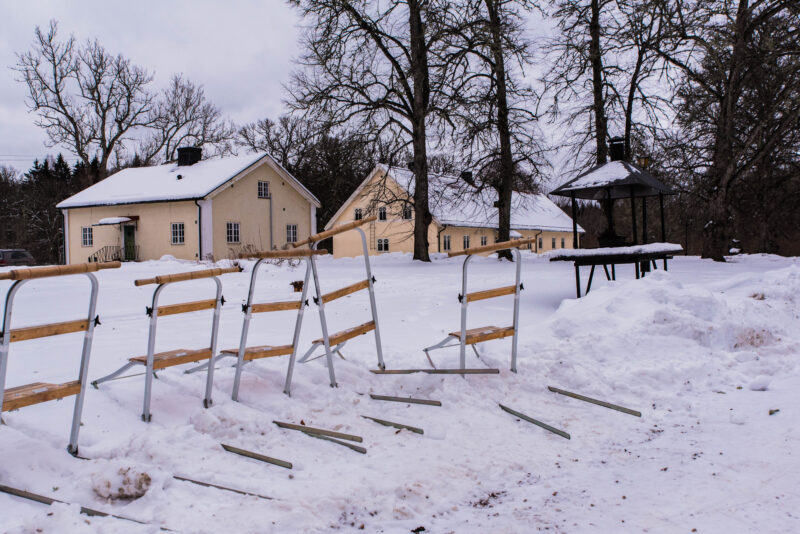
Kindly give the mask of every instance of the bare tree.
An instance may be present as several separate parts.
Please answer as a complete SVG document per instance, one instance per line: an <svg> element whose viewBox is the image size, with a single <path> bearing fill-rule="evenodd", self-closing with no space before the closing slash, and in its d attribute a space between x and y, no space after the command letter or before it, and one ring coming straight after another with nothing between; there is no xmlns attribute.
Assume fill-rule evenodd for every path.
<svg viewBox="0 0 800 534"><path fill-rule="evenodd" d="M299 62L305 69L296 73L289 87L293 108L318 114L335 124L353 123L373 137L402 137L412 146L415 181L414 197L415 219L414 258L428 262L428 228L432 220L429 208L427 168L428 118L436 109L436 99L441 87L441 72L436 63L431 64L439 38L439 17L447 12L447 2L443 0L393 0L385 2L371 2L363 0L290 0L310 22L304 41L304 51Z"/></svg>
<svg viewBox="0 0 800 534"><path fill-rule="evenodd" d="M448 21L448 61L455 64L456 75L450 78L455 83L448 92L455 104L450 112L457 125L456 138L460 139L471 168L476 170L478 181L490 186L496 191L499 216L498 240L510 240L511 208L512 192L519 183L526 179L530 182L544 164L541 147L535 132L537 117L535 111L536 104L534 91L523 81L525 67L530 66L532 59L530 44L524 35L524 21L535 3L524 0L469 0L462 3L459 10L453 10ZM503 257L512 258L508 251Z"/></svg>
<svg viewBox="0 0 800 534"><path fill-rule="evenodd" d="M109 161L115 150L134 129L141 126L149 126L152 122L153 96L147 89L153 75L120 55L112 55L96 41L90 41L79 47L72 35L65 42L57 39L58 23L52 20L47 31L36 27L34 44L31 50L18 54L15 69L29 88L29 108L38 114L37 125L45 129L51 146L63 145L88 167L93 157L97 155L102 179L107 172Z"/></svg>
<svg viewBox="0 0 800 534"><path fill-rule="evenodd" d="M174 75L170 84L155 101L151 111L147 135L137 150L144 166L161 161L171 161L176 159L176 149L181 146L203 147L211 150L212 156L231 152L231 145L236 132L235 128L225 120L217 107L206 99L203 87L195 84L179 75Z"/></svg>
<svg viewBox="0 0 800 534"><path fill-rule="evenodd" d="M677 94L680 101L678 118L681 128L678 134L686 152L691 152L693 164L689 169L694 193L704 200L706 220L703 230L703 256L723 262L730 246L736 224L734 201L746 182L763 180L759 173L769 169L772 177L786 175L779 167L789 168L782 158L796 159L798 130L800 126L800 52L797 22L800 18L800 6L792 0L744 0L719 3L676 1L664 4L668 22L669 39L659 53L683 78Z"/></svg>
<svg viewBox="0 0 800 534"><path fill-rule="evenodd" d="M290 169L303 166L304 162L311 147L322 132L315 124L308 120L290 115L283 115L276 122L268 118L247 124L239 129L236 143L254 152L266 152L278 160L285 168ZM323 127L323 131L329 129Z"/></svg>

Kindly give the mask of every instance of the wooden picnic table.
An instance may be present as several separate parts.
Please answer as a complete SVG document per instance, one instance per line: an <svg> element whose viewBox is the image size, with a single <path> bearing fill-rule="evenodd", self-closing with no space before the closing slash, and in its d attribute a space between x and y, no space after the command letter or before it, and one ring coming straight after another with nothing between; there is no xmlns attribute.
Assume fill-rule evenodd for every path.
<svg viewBox="0 0 800 534"><path fill-rule="evenodd" d="M669 243L650 243L652 244L623 247L610 247L591 249L565 249L550 254L550 261L572 261L575 269L577 299L581 297L580 266L591 266L590 272L585 294L590 291L595 269L598 265L602 265L608 281L616 280L616 265L627 264L634 264L637 280L650 270L650 265L657 269L656 260L662 260L664 270L668 269L667 260L672 258L675 253L683 252L681 245ZM610 273L608 268L609 264L611 268Z"/></svg>

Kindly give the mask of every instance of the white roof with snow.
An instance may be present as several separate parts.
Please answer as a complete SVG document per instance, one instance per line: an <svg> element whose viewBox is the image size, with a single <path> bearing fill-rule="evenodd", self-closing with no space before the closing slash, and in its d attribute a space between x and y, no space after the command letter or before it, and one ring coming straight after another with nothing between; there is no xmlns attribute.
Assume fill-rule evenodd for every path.
<svg viewBox="0 0 800 534"><path fill-rule="evenodd" d="M192 165L178 166L176 162L150 167L126 168L59 203L56 208L71 208L104 205L112 205L200 199L204 198L221 186L256 165L266 161L291 183L307 198L319 208L319 201L307 189L266 153L237 156L218 157L202 160Z"/></svg>
<svg viewBox="0 0 800 534"><path fill-rule="evenodd" d="M463 194L464 182L458 176L429 173L430 209L433 216L440 224L450 226L498 228L499 213L493 204L497 199L497 192L490 187L477 194ZM572 219L544 194L512 192L511 229L518 230L572 231ZM414 189L414 175L410 170L397 167L385 168L391 177L412 196ZM578 232L583 233L583 229L578 225Z"/></svg>

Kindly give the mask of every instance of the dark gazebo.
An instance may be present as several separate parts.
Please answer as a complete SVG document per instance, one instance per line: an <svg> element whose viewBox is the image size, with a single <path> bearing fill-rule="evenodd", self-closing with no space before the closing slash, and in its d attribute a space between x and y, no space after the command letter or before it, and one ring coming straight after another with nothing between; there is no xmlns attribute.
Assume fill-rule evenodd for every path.
<svg viewBox="0 0 800 534"><path fill-rule="evenodd" d="M562 196L571 198L573 226L573 248L578 249L577 216L577 199L598 201L604 204L608 223L606 231L598 237L600 246L605 248L598 249L592 260L585 254L561 254L560 260L575 260L576 280L580 297L579 265L592 265L589 284L589 288L595 265L603 265L608 276L606 265L611 264L613 273L614 263L636 263L636 277L639 278L639 268L649 271L650 261L656 256L663 257L666 269L666 253L646 251L632 251L619 248L639 245L636 211L636 198L641 199L643 245L647 243L647 197L659 197L661 227L661 241L666 243L666 233L664 211L664 196L676 194L672 189L658 180L642 166L626 161L624 157L624 141L620 138L610 139L611 161L594 167L552 191L554 195ZM632 228L633 240L629 243L625 237L617 235L614 229L613 214L614 201L630 199L631 206Z"/></svg>

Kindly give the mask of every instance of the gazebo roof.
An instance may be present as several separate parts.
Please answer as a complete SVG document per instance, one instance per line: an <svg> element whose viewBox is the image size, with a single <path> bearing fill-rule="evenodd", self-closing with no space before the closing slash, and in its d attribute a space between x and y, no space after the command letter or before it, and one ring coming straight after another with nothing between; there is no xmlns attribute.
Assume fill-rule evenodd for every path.
<svg viewBox="0 0 800 534"><path fill-rule="evenodd" d="M575 178L555 189L551 194L568 197L574 194L575 198L591 200L615 199L630 198L632 193L636 197L658 196L660 194L676 194L673 190L658 180L646 170L632 163L625 161L612 161L597 166L581 174Z"/></svg>

